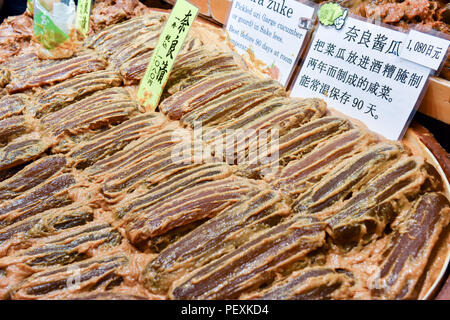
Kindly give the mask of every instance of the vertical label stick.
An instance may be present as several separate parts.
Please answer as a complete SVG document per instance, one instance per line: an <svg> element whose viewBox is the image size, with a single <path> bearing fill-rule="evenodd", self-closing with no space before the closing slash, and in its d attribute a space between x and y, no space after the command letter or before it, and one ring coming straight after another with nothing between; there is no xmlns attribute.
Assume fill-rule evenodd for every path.
<svg viewBox="0 0 450 320"><path fill-rule="evenodd" d="M82 32L83 35L86 35L89 29L90 16L91 10L92 1L90 0L79 0L78 2L76 18L76 25L78 30Z"/></svg>
<svg viewBox="0 0 450 320"><path fill-rule="evenodd" d="M198 13L199 9L185 0L178 0L172 10L172 11L155 48L143 79L141 80L138 92L138 100L140 104L144 106L145 110L150 112L155 111L173 66L175 60Z"/></svg>

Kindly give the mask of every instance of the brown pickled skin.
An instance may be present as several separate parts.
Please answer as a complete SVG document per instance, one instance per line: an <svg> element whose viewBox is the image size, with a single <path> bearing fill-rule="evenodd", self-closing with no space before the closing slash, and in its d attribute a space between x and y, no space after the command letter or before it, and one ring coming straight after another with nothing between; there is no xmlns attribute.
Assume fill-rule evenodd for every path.
<svg viewBox="0 0 450 320"><path fill-rule="evenodd" d="M3 67L7 69L12 73L22 71L20 70L25 70L29 65L34 64L39 62L39 59L36 53L31 52L25 54L19 55L12 57L2 64ZM51 65L53 62L50 60L44 60L46 61L42 61L42 63L47 63L47 65Z"/></svg>
<svg viewBox="0 0 450 320"><path fill-rule="evenodd" d="M126 85L136 84L141 79L161 33L165 22L167 18L166 14L158 13L139 18L131 19L131 23L128 27L134 28L133 25L142 24L142 27L131 34L125 28L125 35L123 32L123 28L119 28L115 31L111 30L109 37L105 39L103 44L97 45L96 49L104 52L108 56L108 60L115 69L123 75ZM194 36L189 34L181 49L182 53L187 47L191 48L199 45ZM136 23L132 23L133 19Z"/></svg>
<svg viewBox="0 0 450 320"><path fill-rule="evenodd" d="M138 84L140 80L144 77L148 64L153 54L153 51L149 51L141 55L130 59L124 62L119 69L120 74L123 78L125 85L133 85Z"/></svg>
<svg viewBox="0 0 450 320"><path fill-rule="evenodd" d="M103 30L92 35L86 38L84 44L87 47L92 49L97 48L98 51L103 51L100 46L104 45L108 40L112 42L117 39L128 34L141 29L145 26L144 22L142 18L136 18L112 25L107 27Z"/></svg>
<svg viewBox="0 0 450 320"><path fill-rule="evenodd" d="M75 203L71 206L54 209L46 211L38 221L27 231L26 235L31 238L37 238L52 235L60 231L87 224L89 222L93 221L94 215L92 208L85 206L81 206L77 203Z"/></svg>
<svg viewBox="0 0 450 320"><path fill-rule="evenodd" d="M35 238L32 246L24 250L17 250L7 256L0 259L0 268L4 270L6 279L3 279L3 283L7 282L9 287L14 286L27 277L26 274L17 270L26 270L30 273L34 273L52 269L55 266L67 265L75 262L89 259L94 255L98 255L98 251L107 251L120 244L121 237L118 231L107 224L92 223L82 227L77 227L67 230L59 235L42 238Z"/></svg>
<svg viewBox="0 0 450 320"><path fill-rule="evenodd" d="M220 145L222 141L227 141L229 129L233 131L236 135L234 144L228 145L225 151L227 159L218 159L222 161L226 161L231 164L238 164L245 167L245 163L252 163L257 153L263 157L271 157L265 154L264 150L270 149L268 152L273 152L272 148L277 146L277 137L282 136L291 130L323 116L326 110L326 105L322 100L316 99L307 99L285 98L281 94L278 96L272 96L262 101L255 99L251 102L252 107L248 108L244 104L242 110L238 109L236 113L228 115L222 119L215 125L211 131L206 130L207 137L211 133L216 133L212 130L219 130L219 135L206 140L212 145ZM257 151L252 149L255 145L261 145ZM238 106L242 103L238 101Z"/></svg>
<svg viewBox="0 0 450 320"><path fill-rule="evenodd" d="M22 164L8 169L2 170L0 170L0 182L4 181L10 178L16 174L18 172L24 168L27 164L28 163L24 163Z"/></svg>
<svg viewBox="0 0 450 320"><path fill-rule="evenodd" d="M325 117L307 123L294 129L290 130L285 134L279 137L277 141L255 159L239 166L242 174L253 177L257 177L274 174L278 167L284 166L291 161L299 158L312 151L318 144L339 134L352 129L351 123L344 119L333 117Z"/></svg>
<svg viewBox="0 0 450 320"><path fill-rule="evenodd" d="M311 152L298 160L291 161L287 166L283 168L279 174L269 178L270 183L274 188L286 192L293 197L297 197L309 190L332 170L346 159L350 158L356 154L366 150L374 141L370 134L359 129L353 129L326 141Z"/></svg>
<svg viewBox="0 0 450 320"><path fill-rule="evenodd" d="M294 273L286 279L276 282L268 288L241 298L246 299L271 300L319 300L342 299L351 299L352 295L351 288L354 282L352 274L348 271L340 269L337 270L324 267L311 267Z"/></svg>
<svg viewBox="0 0 450 320"><path fill-rule="evenodd" d="M12 141L15 138L19 137L24 134L32 131L35 126L37 126L36 122L29 118L24 116L14 116L0 121L0 145L5 145Z"/></svg>
<svg viewBox="0 0 450 320"><path fill-rule="evenodd" d="M267 125L261 125L256 122L251 124L248 128L255 130L266 130L272 127L278 128L282 136L290 130L301 126L311 121L317 120L325 115L326 111L326 104L323 100L314 98L300 99L302 98L290 98L285 101L284 107L268 116L272 118ZM261 122L265 121L264 117L261 117Z"/></svg>
<svg viewBox="0 0 450 320"><path fill-rule="evenodd" d="M53 86L48 87L42 92L38 94L36 107L30 108L31 112L39 118L49 113L57 111L69 104L73 102L81 99L92 93L112 87L119 86L122 82L121 76L114 72L106 70L93 72L79 75Z"/></svg>
<svg viewBox="0 0 450 320"><path fill-rule="evenodd" d="M183 140L190 139L192 133L186 130L176 131L167 128L167 130L159 131L147 138L135 141L123 150L110 157L98 162L93 166L89 168L89 173L94 180L98 177L103 180L102 191L108 198L120 197L124 190L132 191L141 185L154 185L166 179L175 174L195 167L208 159L208 154L204 155L205 149L200 146L192 145L191 141L185 142ZM179 135L185 133L184 137Z"/></svg>
<svg viewBox="0 0 450 320"><path fill-rule="evenodd" d="M59 62L55 60L40 60L36 53L28 53L12 57L2 65L10 71L10 82L19 81L28 77L31 77L33 69L29 66L38 66L42 68L49 67L54 65Z"/></svg>
<svg viewBox="0 0 450 320"><path fill-rule="evenodd" d="M100 57L92 50L84 50L74 57L68 59L54 60L49 61L45 60L36 60L29 65L24 64L23 70L17 70L12 72L10 83L5 87L10 94L24 91L31 88L54 84L84 73L105 69L107 65L106 61Z"/></svg>
<svg viewBox="0 0 450 320"><path fill-rule="evenodd" d="M87 170L88 175L93 179L96 179L109 181L123 175L122 170L128 171L127 169L131 165L138 165L142 160L150 157L159 155L163 150L179 143L179 140L173 141L173 130L164 130L158 133L158 136L143 137L131 143L122 150L96 163ZM136 171L129 171L132 175Z"/></svg>
<svg viewBox="0 0 450 320"><path fill-rule="evenodd" d="M317 213L323 210L329 209L334 203L341 201L363 186L373 177L388 168L403 155L403 149L401 145L396 143L384 143L376 145L364 152L349 159L334 170L324 177L320 183L313 187L307 196L297 199L293 207L296 212L302 212Z"/></svg>
<svg viewBox="0 0 450 320"><path fill-rule="evenodd" d="M69 192L76 184L76 178L71 174L60 174L48 180L44 183L33 188L10 200L2 202L0 205L0 229L27 218L47 210L64 206L73 202L70 196Z"/></svg>
<svg viewBox="0 0 450 320"><path fill-rule="evenodd" d="M276 126L280 132L280 136L284 134L289 130L297 127L311 120L317 119L323 116L326 111L326 105L324 101L320 99L315 99L287 98L285 90L275 93L272 98L256 104L253 108L240 110L232 118L227 121L219 121L214 127L220 130L229 129L237 130L240 129L269 129ZM297 109L298 114L293 114L293 109Z"/></svg>
<svg viewBox="0 0 450 320"><path fill-rule="evenodd" d="M382 235L387 225L391 223L410 202L425 192L442 190L442 181L440 177L433 175L434 169L430 171L431 166L421 157L406 157L393 165L367 183L367 187L352 196L340 211L327 218L328 226L327 231L335 243L346 246L369 241L374 238Z"/></svg>
<svg viewBox="0 0 450 320"><path fill-rule="evenodd" d="M157 31L162 29L163 24L167 19L167 14L163 13L153 13L152 14L134 18L124 22L110 26L99 32L88 37L85 41L85 46L94 49L102 54L107 59L116 54L120 54L124 48L133 44L134 40L141 35L157 32Z"/></svg>
<svg viewBox="0 0 450 320"><path fill-rule="evenodd" d="M223 96L210 102L209 105L195 111L195 113L189 113L186 118L190 121L189 118L194 119L190 125L193 128L199 120L203 126L212 128L218 130L223 134L226 129L230 128L242 119L253 117L257 112L257 108L260 108L265 105L272 104L275 108L280 106L283 99L284 92L281 93L267 92L263 91L258 91L248 92L248 94L230 94L231 98L229 100L223 101ZM255 118L255 122L246 123L247 127L251 126L258 128L258 120L261 121L262 117L257 115ZM266 126L269 127L273 124L267 123L266 122ZM238 129L245 129L244 125ZM183 123L185 119L182 119ZM211 109L211 104L213 108Z"/></svg>
<svg viewBox="0 0 450 320"><path fill-rule="evenodd" d="M8 95L0 98L0 120L8 118L12 116L22 115L26 109L30 108L31 102L29 97L23 94L17 94L13 95Z"/></svg>
<svg viewBox="0 0 450 320"><path fill-rule="evenodd" d="M238 140L235 147L238 151L237 160L237 164L241 165L247 161L253 174L262 175L267 175L267 169L281 163L274 156L275 153L279 158L280 151L276 147L283 138L282 137L289 132L310 122L319 119L325 114L326 106L322 100L316 99L288 99L283 106L279 109L262 116L256 120L246 124L245 129L256 132L256 134L250 134L248 138ZM262 158L256 156L254 161L251 156L252 154L252 144L248 139L257 139L260 146L258 151L258 156L262 154ZM264 147L260 147L269 140L268 153L264 153ZM255 164L260 165L256 170ZM247 152L241 152L244 148ZM281 160L282 165L285 160ZM269 135L270 139L265 137ZM228 153L233 150L227 150ZM235 124L231 127L235 128ZM271 158L275 158L274 162Z"/></svg>
<svg viewBox="0 0 450 320"><path fill-rule="evenodd" d="M186 113L204 104L245 84L256 80L257 78L246 72L240 71L233 71L235 72L221 73L205 79L194 84L184 90L178 92L161 102L159 106L159 110L173 120L178 120Z"/></svg>
<svg viewBox="0 0 450 320"><path fill-rule="evenodd" d="M26 279L13 288L10 294L11 299L25 299L29 300L40 299L62 299L67 296L75 294L103 292L107 292L120 285L123 280L122 276L116 272L119 268L128 264L129 260L125 255L111 255L109 256L101 256L66 266L53 269L49 271L44 271L36 273Z"/></svg>
<svg viewBox="0 0 450 320"><path fill-rule="evenodd" d="M114 70L120 71L120 67L131 59L135 58L139 58L145 54L153 51L157 44L157 42L161 33L162 29L158 28L149 31L134 38L131 44L129 43L125 44L121 47L115 48L114 53L109 56L108 60L111 65L116 69ZM149 62L147 61L141 63Z"/></svg>
<svg viewBox="0 0 450 320"><path fill-rule="evenodd" d="M289 207L283 202L280 195L268 189L263 189L244 201L238 202L222 213L209 220L163 250L146 268L144 272L144 280L146 284L152 291L165 293L173 282L183 275L208 263L217 259L241 246L279 220L290 213Z"/></svg>
<svg viewBox="0 0 450 320"><path fill-rule="evenodd" d="M224 73L234 71L240 69L232 53L228 52L213 52L202 47L201 48L189 51L190 52L180 53L175 62L174 67L165 89L169 95L175 94L177 91L183 90L191 85L204 79L209 76L220 73Z"/></svg>
<svg viewBox="0 0 450 320"><path fill-rule="evenodd" d="M163 24L165 21L166 16L159 16L162 18L155 25L148 25L143 29L139 30L132 35L131 41L124 41L124 38L130 37L130 33L125 35L110 43L113 47L108 58L109 63L123 74L127 85L133 84L140 80L156 45L163 29ZM202 47L204 43L198 37L195 33L190 32L181 47L180 54ZM113 35L109 40L115 40ZM144 18L148 18L147 14Z"/></svg>
<svg viewBox="0 0 450 320"><path fill-rule="evenodd" d="M339 133L347 131L353 128L351 123L344 119L332 117L325 117L309 122L304 125L289 131L288 133L280 138L280 145L279 149L280 157L287 158L294 158L308 152L312 148L325 139L328 139ZM307 100L316 105L319 105L318 110L322 110L324 106L321 100L314 99L312 100Z"/></svg>
<svg viewBox="0 0 450 320"><path fill-rule="evenodd" d="M286 222L274 227L263 233L258 237L242 246L236 250L203 267L196 270L175 282L169 292L169 298L174 299L237 299L240 295L258 288L274 280L277 274L295 262L307 259L307 254L323 246L325 242L325 225L312 218L292 218Z"/></svg>
<svg viewBox="0 0 450 320"><path fill-rule="evenodd" d="M110 129L100 133L94 136L90 139L77 145L69 154L77 168L85 168L92 165L98 161L116 153L124 148L130 143L140 138L153 133L162 128L167 121L164 117L157 113L150 113L145 115L134 117Z"/></svg>
<svg viewBox="0 0 450 320"><path fill-rule="evenodd" d="M70 105L63 109L53 113L42 119L43 124L49 127L49 130L57 137L65 133L69 133L71 135L75 135L90 129L96 129L109 124L115 124L129 119L132 114L137 111L138 105L132 101L127 91L122 88L111 88L105 90L96 92L95 94Z"/></svg>
<svg viewBox="0 0 450 320"><path fill-rule="evenodd" d="M426 272L433 262L433 254L440 244L448 238L450 215L450 202L442 193L428 193L417 200L410 209L405 220L391 235L387 246L382 254L379 269L371 285L372 292L375 296L386 299L417 299L421 290Z"/></svg>
<svg viewBox="0 0 450 320"><path fill-rule="evenodd" d="M196 222L215 217L225 211L234 204L244 199L256 189L259 188L259 185L237 177L232 176L225 179L207 182L175 194L142 210L134 212L128 212L123 218L129 240L141 248L141 243L146 242L148 247L152 247L154 238L158 237L158 241L161 241L160 237L177 228L188 226Z"/></svg>
<svg viewBox="0 0 450 320"><path fill-rule="evenodd" d="M24 250L18 251L13 255L9 255L0 259L0 267L5 269L18 264L25 264L37 270L41 270L54 265L65 265L91 257L95 249L107 246L112 247L120 244L122 239L119 232L108 224L91 223L85 226L73 228L58 235L44 238L36 238L33 246Z"/></svg>
<svg viewBox="0 0 450 320"><path fill-rule="evenodd" d="M237 117L245 113L271 97L278 96L286 96L285 90L275 81L268 79L254 81L220 96L212 100L198 108L191 111L183 115L180 120L184 124L193 128L195 123L201 121L203 126L214 126L214 124L220 124L226 121Z"/></svg>
<svg viewBox="0 0 450 320"><path fill-rule="evenodd" d="M123 41L123 36L119 41L121 43L116 45L108 59L113 66L120 71L125 81L125 85L130 85L135 84L142 79L147 66L162 30L163 24L157 25L146 27L146 32L139 31L131 40L131 44ZM205 43L194 31L188 34L186 39L182 45L180 50L179 57L185 53L202 48ZM185 75L184 79L188 79L194 82L199 80L198 76L195 77L187 72L183 72ZM199 65L196 69L205 76L206 70L201 70ZM179 70L175 64L174 72ZM233 69L238 69L235 65ZM170 85L165 88L170 88ZM220 63L218 60L216 64Z"/></svg>
<svg viewBox="0 0 450 320"><path fill-rule="evenodd" d="M31 246L36 241L33 239L54 235L71 228L87 224L89 222L93 221L94 217L93 211L90 207L74 205L48 210L38 214L0 230L0 256L4 255L11 249L15 249L15 247L23 248Z"/></svg>
<svg viewBox="0 0 450 320"><path fill-rule="evenodd" d="M202 49L205 43L193 32L188 35L181 48L179 54L176 59L174 67L167 84L164 89L163 98L180 90L217 72L223 72L237 70L238 68L234 62L227 63L226 58L222 59L218 59L214 62L210 61L203 64L193 65L193 60L186 61L184 58L184 67L182 72L185 76L180 78L179 73L180 70L178 62L187 53L193 52L199 49ZM145 50L146 47L141 45L138 55L133 53L131 58L122 60L119 69L124 79L124 83L127 85L137 84L144 76L148 63L153 53L152 46L156 45L155 41L158 37L149 38L150 42L150 50ZM204 57L209 60L213 54L210 54ZM145 41L145 37L140 37L139 42ZM171 80L173 75L174 81ZM194 74L190 73L194 70Z"/></svg>
<svg viewBox="0 0 450 320"><path fill-rule="evenodd" d="M193 111L201 117L191 123L194 127L199 124L205 127L203 140L216 151L215 156L217 160L233 164L237 163L241 158L246 159L246 157L251 158L248 154L255 151L250 149L249 146L258 146L258 138L264 135L269 136L264 141L260 141L261 144L271 140L272 126L279 125L279 129L282 129L281 123L282 111L277 116L276 112L281 110L284 102L289 101L281 95L262 94L257 98L251 98L248 102L244 99L240 99L238 95L232 95L231 91L232 99L237 107L231 109L220 117L216 119L213 113L212 122L208 122L208 108L202 108ZM223 96L210 102L220 104ZM299 120L303 115L301 111L297 113ZM187 113L188 118L193 114ZM283 110L289 112L288 107ZM275 115L270 116L271 111ZM278 130L275 134L280 134ZM224 141L226 148L223 147Z"/></svg>
<svg viewBox="0 0 450 320"><path fill-rule="evenodd" d="M44 157L31 163L24 168L12 177L0 183L0 200L12 199L18 196L24 192L42 183L65 168L66 163L66 159L64 156L56 155L54 156Z"/></svg>
<svg viewBox="0 0 450 320"><path fill-rule="evenodd" d="M41 138L35 133L30 133L22 136L12 141L7 145L0 149L0 171L12 168L16 166L24 164L33 160L42 155L45 151L49 149L52 144L52 140L46 137Z"/></svg>
<svg viewBox="0 0 450 320"><path fill-rule="evenodd" d="M127 213L134 212L138 212L147 208L159 201L163 201L168 198L174 195L206 182L228 178L232 173L231 168L225 164L219 163L210 163L194 166L194 167L175 174L169 178L161 182L150 187L148 191L141 193L139 193L135 196L132 195L128 197L126 201L120 203L120 207L115 210L118 217L124 217Z"/></svg>
<svg viewBox="0 0 450 320"><path fill-rule="evenodd" d="M57 143L51 150L55 153L66 153L75 147L80 141L88 139L99 131L114 125L119 124L129 119L134 115L138 113L138 104L130 99L127 89L119 88L110 88L96 93L90 96L42 118L42 123L53 136Z"/></svg>

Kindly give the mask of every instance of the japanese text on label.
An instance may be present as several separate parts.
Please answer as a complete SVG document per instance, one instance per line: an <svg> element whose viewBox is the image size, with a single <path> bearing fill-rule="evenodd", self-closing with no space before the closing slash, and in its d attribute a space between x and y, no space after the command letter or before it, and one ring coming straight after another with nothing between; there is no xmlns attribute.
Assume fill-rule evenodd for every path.
<svg viewBox="0 0 450 320"><path fill-rule="evenodd" d="M193 23L198 13L198 8L197 8L185 0L178 0L174 7L155 48L143 79L142 79L139 87L138 96L139 101L147 110L151 111L155 110L176 58Z"/></svg>

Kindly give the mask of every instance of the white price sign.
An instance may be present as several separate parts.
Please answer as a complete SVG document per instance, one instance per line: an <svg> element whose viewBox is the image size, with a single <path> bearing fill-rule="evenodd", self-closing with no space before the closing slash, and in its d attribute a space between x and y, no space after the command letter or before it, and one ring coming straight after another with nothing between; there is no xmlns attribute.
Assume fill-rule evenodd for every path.
<svg viewBox="0 0 450 320"><path fill-rule="evenodd" d="M327 102L328 106L336 109L351 117L361 120L372 130L392 140L400 139L414 109L430 73L430 69L426 67L401 58L400 53L408 36L404 33L349 17L342 28L338 30L334 27L319 26L303 64L300 72L293 86L291 95L298 97L321 97Z"/></svg>
<svg viewBox="0 0 450 320"><path fill-rule="evenodd" d="M447 55L447 51L450 44L449 40L413 30L411 30L406 41L400 56L403 58L427 67L433 70L438 70L442 62Z"/></svg>
<svg viewBox="0 0 450 320"><path fill-rule="evenodd" d="M296 64L298 56L311 25L311 20L314 14L314 8L294 0L234 0L226 26L231 41L239 53L249 52L262 64L262 68L273 78L286 86Z"/></svg>

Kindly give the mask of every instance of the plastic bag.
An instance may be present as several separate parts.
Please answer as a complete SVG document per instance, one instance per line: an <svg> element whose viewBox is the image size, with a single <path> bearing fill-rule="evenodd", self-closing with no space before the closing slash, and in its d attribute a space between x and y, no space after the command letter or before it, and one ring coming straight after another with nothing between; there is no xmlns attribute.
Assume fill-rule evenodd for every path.
<svg viewBox="0 0 450 320"><path fill-rule="evenodd" d="M76 12L75 4L73 0L34 0L34 6L33 10L34 16L34 24L33 26L35 39L42 45L37 54L42 58L53 59L69 57L73 55L79 43L77 39L77 33L75 28Z"/></svg>

